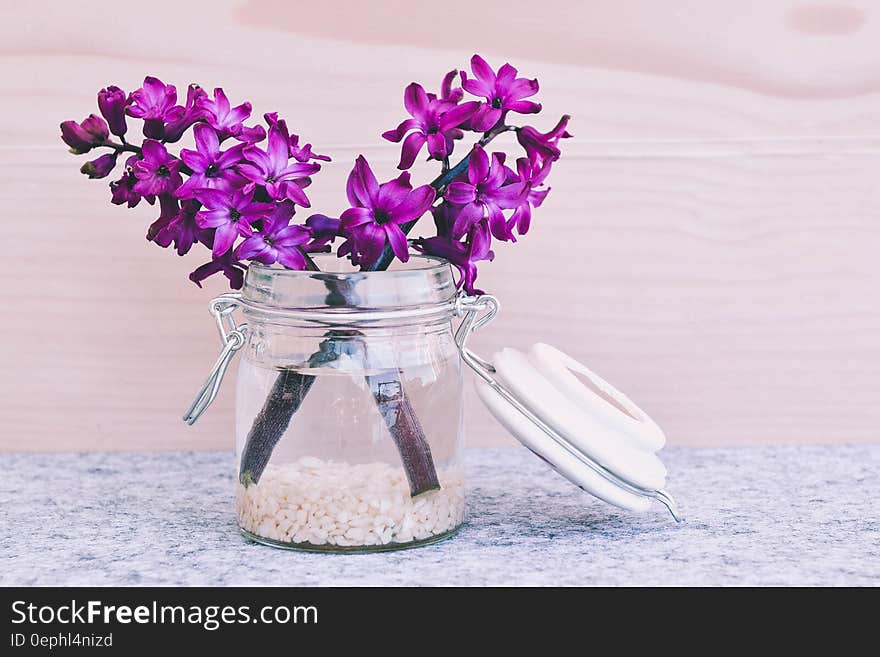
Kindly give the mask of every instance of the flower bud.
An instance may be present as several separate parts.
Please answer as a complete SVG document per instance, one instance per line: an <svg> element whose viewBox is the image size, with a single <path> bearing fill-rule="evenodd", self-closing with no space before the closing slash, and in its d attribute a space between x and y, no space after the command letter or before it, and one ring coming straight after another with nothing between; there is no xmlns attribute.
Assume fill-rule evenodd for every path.
<svg viewBox="0 0 880 657"><path fill-rule="evenodd" d="M98 94L98 105L101 113L108 123L110 132L118 136L123 136L127 130L125 115L125 109L127 100L127 96L123 90L116 86L111 85L101 90Z"/></svg>
<svg viewBox="0 0 880 657"><path fill-rule="evenodd" d="M60 124L62 140L69 146L72 153L79 154L87 153L93 147L91 135L82 128L80 124L72 120L68 120Z"/></svg>
<svg viewBox="0 0 880 657"><path fill-rule="evenodd" d="M106 141L109 137L109 130L106 122L100 117L94 114L90 114L80 125L91 137L93 145L98 145Z"/></svg>
<svg viewBox="0 0 880 657"><path fill-rule="evenodd" d="M71 152L78 154L85 154L95 146L102 144L109 136L107 125L103 119L91 113L81 124L74 121L66 121L61 124L62 139L70 148Z"/></svg>
<svg viewBox="0 0 880 657"><path fill-rule="evenodd" d="M86 163L81 167L80 171L91 179L104 178L113 170L116 164L117 157L117 153L108 153Z"/></svg>

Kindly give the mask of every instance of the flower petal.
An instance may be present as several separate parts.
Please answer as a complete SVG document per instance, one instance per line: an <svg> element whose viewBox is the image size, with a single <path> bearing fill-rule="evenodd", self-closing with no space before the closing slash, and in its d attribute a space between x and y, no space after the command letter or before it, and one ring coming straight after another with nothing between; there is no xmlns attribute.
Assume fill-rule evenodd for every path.
<svg viewBox="0 0 880 657"><path fill-rule="evenodd" d="M238 228L233 223L226 223L217 227L215 232L212 253L215 257L222 255L228 251L232 246L239 234Z"/></svg>
<svg viewBox="0 0 880 657"><path fill-rule="evenodd" d="M399 223L404 223L418 219L429 209L435 197L435 189L429 185L423 185L409 192L405 200L397 206L388 210L388 214L392 222Z"/></svg>
<svg viewBox="0 0 880 657"><path fill-rule="evenodd" d="M445 199L451 203L460 204L472 203L476 197L474 184L460 182L453 182L448 185L445 192Z"/></svg>
<svg viewBox="0 0 880 657"><path fill-rule="evenodd" d="M413 164L419 152L426 141L425 135L421 132L413 132L405 139L402 148L400 161L397 168L401 170L409 169Z"/></svg>
<svg viewBox="0 0 880 657"><path fill-rule="evenodd" d="M439 132L437 133L429 134L427 138L428 150L431 157L438 160L441 160L447 156L447 143L446 138L443 133Z"/></svg>
<svg viewBox="0 0 880 657"><path fill-rule="evenodd" d="M462 88L466 91L474 95L489 99L493 98L493 88L485 82L475 78L468 78L466 73L462 70L461 74L462 82Z"/></svg>
<svg viewBox="0 0 880 657"><path fill-rule="evenodd" d="M439 127L441 132L445 132L460 125L469 119L480 107L481 103L474 101L470 101L461 104L449 110L442 115L439 120Z"/></svg>
<svg viewBox="0 0 880 657"><path fill-rule="evenodd" d="M340 231L347 231L365 224L374 223L374 219L372 210L365 208L357 207L345 210L340 217Z"/></svg>
<svg viewBox="0 0 880 657"><path fill-rule="evenodd" d="M304 227L299 225L287 226L275 232L273 241L276 245L288 247L296 246L307 242L311 236L311 231Z"/></svg>
<svg viewBox="0 0 880 657"><path fill-rule="evenodd" d="M189 168L196 172L202 173L207 169L211 162L206 156L199 152L187 149L182 149L180 153L180 157Z"/></svg>
<svg viewBox="0 0 880 657"><path fill-rule="evenodd" d="M382 134L383 139L396 143L400 142L408 131L418 127L419 126L419 122L412 118L408 118L399 124L396 129L387 131Z"/></svg>
<svg viewBox="0 0 880 657"><path fill-rule="evenodd" d="M271 128L269 132L267 152L273 170L278 172L286 167L289 159L289 150L288 141L285 135L277 128Z"/></svg>
<svg viewBox="0 0 880 657"><path fill-rule="evenodd" d="M406 200L407 196L412 189L409 172L403 172L396 178L381 185L378 193L376 205L384 209L396 207Z"/></svg>
<svg viewBox="0 0 880 657"><path fill-rule="evenodd" d="M398 258L403 262L407 262L409 258L409 251L406 237L400 228L396 224L388 223L383 226L389 243L394 254Z"/></svg>
<svg viewBox="0 0 880 657"><path fill-rule="evenodd" d="M518 100L530 97L536 94L539 90L539 85L536 79L517 78L506 89L506 97L510 99L514 99Z"/></svg>
<svg viewBox="0 0 880 657"><path fill-rule="evenodd" d="M194 129L195 141L199 152L211 158L215 158L219 151L219 139L215 130L209 125L205 123L201 123L196 125Z"/></svg>
<svg viewBox="0 0 880 657"><path fill-rule="evenodd" d="M496 81L496 86L505 89L510 87L516 79L517 71L511 64L505 63L498 71Z"/></svg>
<svg viewBox="0 0 880 657"><path fill-rule="evenodd" d="M470 60L471 68L475 76L487 84L494 85L496 81L496 76L494 72L487 62L482 57L475 53Z"/></svg>
<svg viewBox="0 0 880 657"><path fill-rule="evenodd" d="M541 104L530 101L522 100L505 104L506 108L512 111L523 114L534 114L540 112L542 108Z"/></svg>
<svg viewBox="0 0 880 657"><path fill-rule="evenodd" d="M242 242L235 250L235 257L241 260L253 259L266 250L268 246L265 241L262 235L255 234Z"/></svg>
<svg viewBox="0 0 880 657"><path fill-rule="evenodd" d="M231 204L230 194L216 190L204 189L194 191L194 197L205 206L210 209L229 208Z"/></svg>
<svg viewBox="0 0 880 657"><path fill-rule="evenodd" d="M490 168L489 156L483 148L477 144L474 147L470 156L468 170L468 179L472 185L476 185L484 180L488 175Z"/></svg>
<svg viewBox="0 0 880 657"><path fill-rule="evenodd" d="M470 121L472 128L477 131L484 132L492 128L498 121L502 114L502 110L493 108L487 104L483 104L471 118Z"/></svg>
<svg viewBox="0 0 880 657"><path fill-rule="evenodd" d="M488 213L489 225L492 235L499 240L508 241L515 241L513 234L508 228L506 220L502 211L495 203L489 203L486 207Z"/></svg>
<svg viewBox="0 0 880 657"><path fill-rule="evenodd" d="M463 235L467 233L471 226L482 220L484 216L484 209L482 205L478 203L470 203L462 207L455 219L452 229L452 236L456 239L460 239Z"/></svg>
<svg viewBox="0 0 880 657"><path fill-rule="evenodd" d="M308 208L311 204L307 196L300 185L294 181L289 181L284 183L284 192L287 198L300 206Z"/></svg>
<svg viewBox="0 0 880 657"><path fill-rule="evenodd" d="M305 258L300 250L295 248L289 249L278 249L277 256L277 261L289 269L298 270L302 270L306 269L306 262Z"/></svg>
<svg viewBox="0 0 880 657"><path fill-rule="evenodd" d="M422 86L414 82L406 87L404 95L404 105L407 111L416 119L422 119L425 115L428 109L429 101L426 93Z"/></svg>
<svg viewBox="0 0 880 657"><path fill-rule="evenodd" d="M379 185L368 163L363 155L359 155L356 161L355 165L348 178L346 190L349 202L354 206L367 207L371 208L378 193Z"/></svg>

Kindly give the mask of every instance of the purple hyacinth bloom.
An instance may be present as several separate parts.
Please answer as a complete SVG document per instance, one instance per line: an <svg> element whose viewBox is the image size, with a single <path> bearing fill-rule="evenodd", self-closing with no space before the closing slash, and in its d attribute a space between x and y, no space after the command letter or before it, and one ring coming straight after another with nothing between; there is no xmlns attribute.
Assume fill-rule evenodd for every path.
<svg viewBox="0 0 880 657"><path fill-rule="evenodd" d="M396 129L383 133L382 137L397 144L409 133L404 141L398 169L407 169L411 167L422 147L427 143L430 159L443 160L453 151L453 139L461 138L462 134L458 127L472 116L480 107L480 103L472 101L458 105L448 101L430 98L420 84L412 83L406 89L404 95L404 105L413 118L404 120Z"/></svg>
<svg viewBox="0 0 880 657"><path fill-rule="evenodd" d="M179 213L180 209L179 203L177 198L170 194L164 194L159 196L160 214L158 218L149 226L146 237L147 241L152 241L164 248L168 247L173 241L173 235L167 234L163 232Z"/></svg>
<svg viewBox="0 0 880 657"><path fill-rule="evenodd" d="M345 252L351 252L353 261L357 264L372 265L379 259L387 242L397 258L405 263L409 257L407 239L399 225L419 219L430 207L435 197L435 190L428 184L415 189L411 186L408 172L402 173L398 178L379 185L365 158L360 154L347 182L347 196L352 206L341 214L340 230L349 239Z"/></svg>
<svg viewBox="0 0 880 657"><path fill-rule="evenodd" d="M239 144L225 151L220 151L218 134L209 124L197 124L194 131L197 150L181 149L180 158L193 172L188 179L175 192L179 198L191 198L196 189L204 188L228 191L233 187L241 187L247 180L234 169L241 160L245 144Z"/></svg>
<svg viewBox="0 0 880 657"><path fill-rule="evenodd" d="M526 186L521 182L508 182L508 170L504 165L503 154L493 152L491 160L482 147L475 145L471 154L467 174L467 181L456 181L449 184L446 190L445 197L447 201L462 206L452 228L452 237L459 239L486 216L493 235L500 240L509 240L514 237L509 231L502 210L515 208L520 205L527 191Z"/></svg>
<svg viewBox="0 0 880 657"><path fill-rule="evenodd" d="M191 126L204 117L205 111L201 106L201 99L207 95L202 88L195 84L190 84L187 91L187 98L185 106L176 106L169 111L165 118L167 124L164 129L164 139L168 142L177 142Z"/></svg>
<svg viewBox="0 0 880 657"><path fill-rule="evenodd" d="M151 225L146 238L164 247L174 244L178 255L182 256L186 254L196 242L201 241L209 242L207 235L210 231L201 228L196 221L196 217L201 207L199 202L193 199L181 201L180 208L176 208L176 200L172 197L174 204L169 206L169 213L167 217L163 202L163 197L159 198L163 208L159 219Z"/></svg>
<svg viewBox="0 0 880 657"><path fill-rule="evenodd" d="M312 150L312 145L308 143L303 146L299 145L299 136L294 134L290 134L285 120L279 118L277 112L264 114L264 118L271 129L276 128L283 134L289 145L289 156L294 158L299 162L306 162L313 160L331 161L330 156L315 154Z"/></svg>
<svg viewBox="0 0 880 657"><path fill-rule="evenodd" d="M267 192L273 199L280 200L286 198L304 207L309 207L310 203L302 188L310 182L306 178L319 170L321 165L313 163L290 162L288 141L284 133L276 127L269 129L268 145L265 151L257 146L248 146L243 150L244 157L247 161L238 167L239 172L246 178L254 183L265 186Z"/></svg>
<svg viewBox="0 0 880 657"><path fill-rule="evenodd" d="M86 163L81 167L80 172L86 175L91 179L103 178L110 174L116 165L117 157L117 152L104 154L93 160Z"/></svg>
<svg viewBox="0 0 880 657"><path fill-rule="evenodd" d="M111 85L98 92L98 106L101 113L108 123L110 132L115 135L122 136L127 132L127 126L125 116L125 112L127 100L127 94L117 86Z"/></svg>
<svg viewBox="0 0 880 657"><path fill-rule="evenodd" d="M134 187L135 191L145 196L150 195L170 194L183 183L180 171L181 161L170 155L163 144L153 139L146 139L142 146L143 158L134 164L134 174L138 180Z"/></svg>
<svg viewBox="0 0 880 657"><path fill-rule="evenodd" d="M299 146L299 136L295 134L291 134L289 138L289 143L290 155L299 162L305 163L311 160L332 161L329 156L317 154L312 151L312 146L309 142L302 146Z"/></svg>
<svg viewBox="0 0 880 657"><path fill-rule="evenodd" d="M144 79L143 86L131 94L126 112L129 116L144 120L143 132L146 137L154 139L163 139L165 132L165 123L175 107L177 98L177 93L175 85L166 85L157 78L149 76Z"/></svg>
<svg viewBox="0 0 880 657"><path fill-rule="evenodd" d="M233 108L230 103L222 88L215 88L213 100L206 96L200 99L199 103L201 108L206 111L205 117L207 121L218 133L222 139L240 134L243 127L242 123L250 117L252 109L251 103L246 102Z"/></svg>
<svg viewBox="0 0 880 657"><path fill-rule="evenodd" d="M538 207L542 204L551 188L542 186L550 172L552 160L545 161L541 167L535 167L528 158L518 158L517 163L517 174L509 176L510 179L525 183L527 192L521 203L514 211L507 223L508 229L511 233L515 227L519 235L525 235L529 229L531 218L532 207Z"/></svg>
<svg viewBox="0 0 880 657"><path fill-rule="evenodd" d="M463 288L468 295L483 294L483 290L475 289L474 284L477 277L477 262L483 260L494 260L494 253L491 249L491 239L488 228L485 222L480 222L471 228L467 239L463 242L447 236L439 235L435 237L419 239L414 245L417 250L427 255L432 255L444 258L457 268L460 275L457 285Z"/></svg>
<svg viewBox="0 0 880 657"><path fill-rule="evenodd" d="M229 281L231 289L239 289L243 286L244 278L245 266L236 259L231 251L212 259L211 261L199 267L189 275L189 279L201 288L201 281L215 274L222 272Z"/></svg>
<svg viewBox="0 0 880 657"><path fill-rule="evenodd" d="M240 260L253 260L268 265L278 262L289 269L301 270L306 268L306 261L300 246L309 241L312 232L307 228L299 225L289 225L294 213L294 204L288 200L277 204L272 214L263 220L261 229L250 236L235 249L235 256Z"/></svg>
<svg viewBox="0 0 880 657"><path fill-rule="evenodd" d="M91 114L80 123L70 120L60 124L62 139L70 148L71 153L82 154L89 152L93 147L103 144L109 137L109 130L105 120L95 114Z"/></svg>
<svg viewBox="0 0 880 657"><path fill-rule="evenodd" d="M305 223L312 233L312 239L303 249L306 253L321 252L328 252L330 249L330 245L335 239L339 233L340 227L340 219L331 217L321 214L314 214L309 217Z"/></svg>
<svg viewBox="0 0 880 657"><path fill-rule="evenodd" d="M127 160L125 164L125 169L121 178L110 183L110 187L112 195L111 201L113 204L120 205L127 203L129 208L135 207L143 197L151 206L155 201L155 195L149 195L144 196L135 190L135 187L139 181L134 172L134 167L141 159L136 155L132 155Z"/></svg>
<svg viewBox="0 0 880 657"><path fill-rule="evenodd" d="M474 77L470 78L462 71L462 87L468 92L486 99L486 103L481 106L470 122L473 129L479 131L486 131L496 125L506 111L512 111L523 114L538 113L541 109L541 105L524 99L535 95L540 88L536 79L517 78L517 70L507 62L498 70L497 75L483 58L475 54L471 59L471 67Z"/></svg>
<svg viewBox="0 0 880 657"><path fill-rule="evenodd" d="M206 207L197 214L197 223L202 228L215 228L212 252L215 258L227 252L238 237L249 237L252 233L252 224L270 214L274 208L273 204L253 201L253 194L240 190L235 190L230 193L211 189L203 189L195 191L195 197Z"/></svg>
<svg viewBox="0 0 880 657"><path fill-rule="evenodd" d="M560 139L573 137L566 129L570 116L564 115L552 130L546 133L541 133L531 126L524 126L517 130L517 139L525 150L530 161L539 169L546 161L556 161L560 156L560 150L558 144Z"/></svg>

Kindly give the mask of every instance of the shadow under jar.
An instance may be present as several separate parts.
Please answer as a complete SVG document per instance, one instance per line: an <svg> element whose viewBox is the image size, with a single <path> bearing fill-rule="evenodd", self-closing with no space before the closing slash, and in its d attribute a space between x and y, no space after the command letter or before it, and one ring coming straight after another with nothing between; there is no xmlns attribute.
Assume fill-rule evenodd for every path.
<svg viewBox="0 0 880 657"><path fill-rule="evenodd" d="M238 465L238 520L243 533L253 540L280 547L337 551L396 549L424 544L449 536L462 524L464 512L464 479L460 459L462 444L462 374L451 325L456 291L448 262L418 255L388 271L362 272L343 259L319 255L314 258L321 271L296 271L251 264L240 298L249 329L238 371L236 409L236 454Z"/></svg>

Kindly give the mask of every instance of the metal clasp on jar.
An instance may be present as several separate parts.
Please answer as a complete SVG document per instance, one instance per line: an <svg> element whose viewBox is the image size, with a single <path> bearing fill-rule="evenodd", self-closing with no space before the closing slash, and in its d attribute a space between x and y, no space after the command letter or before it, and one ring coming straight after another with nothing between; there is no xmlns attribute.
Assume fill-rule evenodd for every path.
<svg viewBox="0 0 880 657"><path fill-rule="evenodd" d="M214 364L205 382L197 394L193 402L183 416L183 420L189 425L194 424L216 398L228 367L236 353L245 344L248 330L247 324L237 325L232 314L240 305L240 295L236 293L228 293L220 296L212 300L209 305L210 314L214 317L223 345L220 354Z"/></svg>

